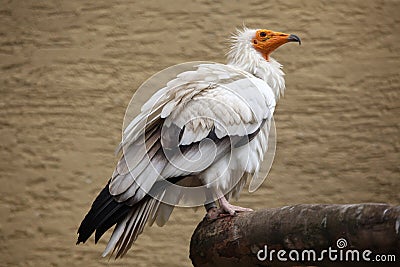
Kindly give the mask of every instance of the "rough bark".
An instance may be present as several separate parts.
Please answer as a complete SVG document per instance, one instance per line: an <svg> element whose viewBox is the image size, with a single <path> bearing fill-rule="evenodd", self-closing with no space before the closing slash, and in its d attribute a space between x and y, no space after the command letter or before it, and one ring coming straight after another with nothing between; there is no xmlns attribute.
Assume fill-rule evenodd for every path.
<svg viewBox="0 0 400 267"><path fill-rule="evenodd" d="M394 255L397 263L390 263L394 266L400 266L400 206L391 206L387 204L372 204L330 205L314 204L289 206L252 212L241 213L233 217L225 217L212 221L205 219L198 225L192 236L190 247L190 257L195 267L223 266L295 266L302 265L325 266L377 266L377 262L367 262L362 259L362 252L367 249L373 252L366 257L373 260L376 254ZM330 247L337 250L337 258L342 253L342 260L331 261L326 253L323 261L291 261L288 254L292 250L297 250L300 258L304 250L314 249L318 259L321 251ZM257 254L261 250L265 251L266 245L269 255L271 250L276 250L271 262L268 257L264 262L258 259ZM345 261L347 250L358 250L361 261ZM276 256L277 250L285 250L286 262L279 261ZM347 246L339 250L336 241L343 237L347 242ZM347 258L351 260L352 256L349 252ZM263 257L265 253L260 252L259 256ZM387 261L383 266L390 266Z"/></svg>

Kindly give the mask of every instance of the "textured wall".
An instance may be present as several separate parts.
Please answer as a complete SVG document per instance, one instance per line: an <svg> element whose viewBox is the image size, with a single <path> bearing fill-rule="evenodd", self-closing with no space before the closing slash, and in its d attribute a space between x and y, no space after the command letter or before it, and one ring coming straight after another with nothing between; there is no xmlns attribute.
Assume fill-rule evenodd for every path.
<svg viewBox="0 0 400 267"><path fill-rule="evenodd" d="M278 135L277 155L269 178L255 194L242 194L239 204L253 208L274 207L296 203L333 203L386 202L399 205L400 171L400 128L400 55L400 2L395 0L381 1L250 1L228 1L211 5L208 1L175 1L165 2L149 0L130 4L123 1L94 1L90 4L79 1L1 1L0 10L0 147L0 266L189 266L188 245L192 231L204 214L203 210L177 209L165 228L147 228L133 250L120 263L99 258L107 237L97 246L92 243L75 247L76 229L98 191L105 183L111 173L116 160L113 155L114 147L119 142L124 111L135 89L152 74L170 65L191 60L206 60L223 62L228 47L227 38L233 30L244 22L250 27L259 27L298 34L303 40L303 46L288 45L279 49L273 56L285 66L287 85L286 95L280 102L275 115Z"/></svg>

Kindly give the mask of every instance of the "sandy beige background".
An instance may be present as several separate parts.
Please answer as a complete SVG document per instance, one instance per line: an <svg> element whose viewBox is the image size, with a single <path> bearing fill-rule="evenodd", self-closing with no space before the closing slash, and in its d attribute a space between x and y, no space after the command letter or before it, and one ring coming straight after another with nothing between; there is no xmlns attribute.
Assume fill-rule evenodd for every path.
<svg viewBox="0 0 400 267"><path fill-rule="evenodd" d="M120 1L93 1L85 4L80 1L1 1L0 8L0 145L0 266L190 266L188 247L191 234L205 212L188 209L176 209L167 227L148 227L125 259L116 262L100 258L107 237L95 246L92 239L85 245L75 246L77 227L98 191L106 183L116 161L113 151L120 138L124 111L135 89L151 75L173 64L196 60L224 61L229 33L244 22L251 27L259 27L298 34L304 42L301 47L291 44L279 49L273 56L285 66L287 93L280 102L275 115L278 134L277 154L268 181L254 194L244 193L239 204L257 209L299 203L344 203L375 202L400 203L400 73L400 1L310 1L228 1L212 4L207 1L159 1L147 0L135 3Z"/></svg>

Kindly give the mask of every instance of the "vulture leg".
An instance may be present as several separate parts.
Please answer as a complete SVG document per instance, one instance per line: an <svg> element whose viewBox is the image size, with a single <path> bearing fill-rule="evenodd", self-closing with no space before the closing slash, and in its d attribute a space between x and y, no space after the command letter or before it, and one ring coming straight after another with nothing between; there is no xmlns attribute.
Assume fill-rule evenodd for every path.
<svg viewBox="0 0 400 267"><path fill-rule="evenodd" d="M225 196L222 196L222 197L218 199L220 207L223 213L227 213L232 216L235 215L236 212L245 212L254 211L251 209L233 205L229 203Z"/></svg>
<svg viewBox="0 0 400 267"><path fill-rule="evenodd" d="M222 195L218 200L220 208L218 209L216 206L215 202L212 202L204 205L206 209L207 212L206 217L208 220L212 220L216 219L220 217L230 216L234 216L236 212L247 212L254 211L251 209L233 205L229 203L225 196L221 194Z"/></svg>
<svg viewBox="0 0 400 267"><path fill-rule="evenodd" d="M217 219L217 218L221 212L219 210L214 199L215 199L214 197L213 190L209 188L206 188L205 191L206 200L204 206L206 210L207 214L206 215L206 219L210 220Z"/></svg>
<svg viewBox="0 0 400 267"><path fill-rule="evenodd" d="M214 200L215 199L214 197L213 190L209 188L206 188L205 191L205 196L206 198L204 206L207 212L211 209L213 208L217 208L217 206Z"/></svg>
<svg viewBox="0 0 400 267"><path fill-rule="evenodd" d="M216 208L217 208L217 206L215 202L210 202L212 203L208 203L204 205L205 208L207 212L211 209Z"/></svg>

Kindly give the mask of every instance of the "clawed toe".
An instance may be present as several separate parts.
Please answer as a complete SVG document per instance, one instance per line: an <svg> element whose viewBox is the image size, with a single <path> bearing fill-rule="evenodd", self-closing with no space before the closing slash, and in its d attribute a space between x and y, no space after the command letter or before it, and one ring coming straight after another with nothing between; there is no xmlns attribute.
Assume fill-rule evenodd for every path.
<svg viewBox="0 0 400 267"><path fill-rule="evenodd" d="M217 207L212 207L214 208L210 208L207 212L206 217L207 220L213 220L217 219L221 212Z"/></svg>
<svg viewBox="0 0 400 267"><path fill-rule="evenodd" d="M249 208L242 207L238 206L234 206L232 205L233 210L236 212L249 212L254 211L253 209Z"/></svg>
<svg viewBox="0 0 400 267"><path fill-rule="evenodd" d="M208 210L206 215L205 217L208 221L212 221L217 219L222 218L229 216L234 216L237 214L234 212L234 210L232 214L225 211L221 209L217 208L212 208Z"/></svg>
<svg viewBox="0 0 400 267"><path fill-rule="evenodd" d="M206 219L209 220L213 220L224 217L229 216L234 216L239 212L249 212L254 211L251 209L233 205L228 202L225 197L223 197L218 200L219 202L220 208L218 209L215 205L214 203L208 205L211 207L207 209Z"/></svg>
<svg viewBox="0 0 400 267"><path fill-rule="evenodd" d="M230 205L225 206L222 208L225 213L227 213L232 216L239 212L249 212L253 211L252 209L248 208L246 208L238 206Z"/></svg>
<svg viewBox="0 0 400 267"><path fill-rule="evenodd" d="M219 199L219 203L222 210L231 215L233 215L237 212L247 212L254 211L251 209L233 205L228 202L225 197L223 197Z"/></svg>

